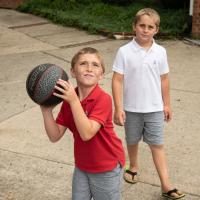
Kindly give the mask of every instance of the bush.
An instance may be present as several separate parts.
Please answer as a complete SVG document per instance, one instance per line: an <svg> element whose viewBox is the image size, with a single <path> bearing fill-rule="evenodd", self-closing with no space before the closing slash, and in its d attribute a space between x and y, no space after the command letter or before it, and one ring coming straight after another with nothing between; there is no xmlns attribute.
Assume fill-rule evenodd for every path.
<svg viewBox="0 0 200 200"><path fill-rule="evenodd" d="M190 0L157 0L157 2L159 2L162 7L168 9L173 9L188 8L189 6Z"/></svg>
<svg viewBox="0 0 200 200"><path fill-rule="evenodd" d="M28 12L48 18L54 22L62 24L68 26L75 26L89 31L93 33L97 33L101 30L105 30L108 32L132 32L132 22L135 15L137 11L145 7L149 7L153 8L157 10L161 17L161 21L160 34L170 35L175 36L181 36L186 33L190 32L191 28L190 24L186 23L188 20L188 9L166 9L159 7L157 2L162 0L135 0L134 3L124 6L124 2L129 2L134 0L112 0L114 2L119 4L123 2L123 6L121 5L114 5L108 4L111 0L45 0L30 0L25 3L21 5L18 9L24 12ZM107 2L107 3L103 3L102 1ZM166 1L170 2L171 0Z"/></svg>
<svg viewBox="0 0 200 200"><path fill-rule="evenodd" d="M109 4L116 4L122 6L130 4L134 2L134 0L100 0L104 3Z"/></svg>

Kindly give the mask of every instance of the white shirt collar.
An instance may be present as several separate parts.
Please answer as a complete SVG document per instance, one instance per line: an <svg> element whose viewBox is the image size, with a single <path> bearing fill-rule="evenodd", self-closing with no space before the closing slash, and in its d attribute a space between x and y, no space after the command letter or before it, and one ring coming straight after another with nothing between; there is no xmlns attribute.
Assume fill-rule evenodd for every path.
<svg viewBox="0 0 200 200"><path fill-rule="evenodd" d="M132 41L133 47L135 51L140 51L145 49L139 45L134 38ZM156 45L154 38L153 41L152 46L148 49L149 53L150 51L154 51L156 47L155 45Z"/></svg>

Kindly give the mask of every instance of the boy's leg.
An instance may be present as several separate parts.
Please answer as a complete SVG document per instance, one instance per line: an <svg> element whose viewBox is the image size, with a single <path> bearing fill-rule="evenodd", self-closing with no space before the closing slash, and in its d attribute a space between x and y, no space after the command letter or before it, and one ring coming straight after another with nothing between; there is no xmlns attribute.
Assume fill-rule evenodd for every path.
<svg viewBox="0 0 200 200"><path fill-rule="evenodd" d="M186 195L177 190L173 188L172 187L170 182L169 179L166 160L165 154L164 147L163 145L149 145L151 150L154 163L160 179L162 191L166 196L167 194L167 192L171 191L170 194L171 197L176 198L181 198L185 196Z"/></svg>
<svg viewBox="0 0 200 200"><path fill-rule="evenodd" d="M162 191L166 192L172 189L169 179L168 173L166 160L165 156L164 147L163 145L149 145L151 150L154 163L158 174L160 179L162 190Z"/></svg>
<svg viewBox="0 0 200 200"><path fill-rule="evenodd" d="M153 113L146 113L145 116L144 136L143 139L147 144L149 144L151 150L154 163L160 179L162 191L163 191L163 196L173 197L177 198L181 198L186 196L177 190L174 190L171 185L169 179L167 167L167 165L163 143L163 138L164 118L164 113L162 112L155 112Z"/></svg>
<svg viewBox="0 0 200 200"><path fill-rule="evenodd" d="M138 148L139 144L137 143L138 144L128 145L127 146L129 161L129 167L125 170L124 175L124 180L129 183L136 183L137 181L138 162ZM132 172L134 173L129 173Z"/></svg>
<svg viewBox="0 0 200 200"><path fill-rule="evenodd" d="M129 166L129 170L135 172L137 172L138 168L138 145L140 144L136 143L138 144L131 145L127 145L128 154L130 163Z"/></svg>
<svg viewBox="0 0 200 200"><path fill-rule="evenodd" d="M161 110L161 112L147 113L145 115L145 120L144 135L143 140L148 144L149 144L151 150L154 163L159 176L161 182L161 186L163 191L169 191L171 188L172 190L169 180L168 174L166 161L163 143L164 141L163 137L164 121L164 114Z"/></svg>
<svg viewBox="0 0 200 200"><path fill-rule="evenodd" d="M120 200L121 198L122 180L122 173L123 171L120 165L118 164L116 168L111 171L103 173L99 173L95 174L88 173L90 185L92 196L95 200Z"/></svg>
<svg viewBox="0 0 200 200"><path fill-rule="evenodd" d="M143 140L148 144L149 144L151 150L154 163L160 179L162 191L165 193L165 197L167 195L166 192L170 192L170 196L178 198L183 198L181 197L186 196L177 190L173 190L173 189L169 180L169 179L166 160L164 148L163 143L163 137L164 117L164 113L162 112L157 112L153 113L149 113L145 114L145 118L144 135Z"/></svg>
<svg viewBox="0 0 200 200"><path fill-rule="evenodd" d="M129 170L132 172L137 172L138 168L138 149L139 143L137 143L141 140L142 136L143 128L144 124L143 115L142 113L126 112L125 130L127 147L128 154L130 163L129 166ZM131 174L125 173L124 176L128 179L126 180L131 180L131 178L133 178Z"/></svg>
<svg viewBox="0 0 200 200"><path fill-rule="evenodd" d="M124 178L126 182L131 183L135 183L137 182L137 178L138 164L138 145L140 144L136 143L138 144L131 145L127 145L128 154L129 158L129 163L130 161L128 169L127 168L124 174ZM130 171L134 173L129 173L126 171Z"/></svg>
<svg viewBox="0 0 200 200"><path fill-rule="evenodd" d="M91 194L89 185L89 181L86 173L82 171L77 168L74 169L74 170L72 186L72 200L91 200Z"/></svg>

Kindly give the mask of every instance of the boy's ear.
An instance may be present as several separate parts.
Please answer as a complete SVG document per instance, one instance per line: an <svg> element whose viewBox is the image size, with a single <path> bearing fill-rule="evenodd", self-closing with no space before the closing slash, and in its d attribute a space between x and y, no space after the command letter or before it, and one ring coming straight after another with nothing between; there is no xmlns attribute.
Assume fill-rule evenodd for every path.
<svg viewBox="0 0 200 200"><path fill-rule="evenodd" d="M102 71L101 77L100 75L98 81L101 81L104 77L104 73Z"/></svg>
<svg viewBox="0 0 200 200"><path fill-rule="evenodd" d="M135 25L136 24L132 23L132 30L134 33L135 29Z"/></svg>
<svg viewBox="0 0 200 200"><path fill-rule="evenodd" d="M70 72L71 75L74 79L75 77L74 68L71 67Z"/></svg>
<svg viewBox="0 0 200 200"><path fill-rule="evenodd" d="M159 32L159 28L158 26L155 34L157 34Z"/></svg>
<svg viewBox="0 0 200 200"><path fill-rule="evenodd" d="M104 73L102 71L100 78L100 80L102 80L104 76Z"/></svg>
<svg viewBox="0 0 200 200"><path fill-rule="evenodd" d="M132 32L134 36L135 34L135 24L133 22L132 27Z"/></svg>

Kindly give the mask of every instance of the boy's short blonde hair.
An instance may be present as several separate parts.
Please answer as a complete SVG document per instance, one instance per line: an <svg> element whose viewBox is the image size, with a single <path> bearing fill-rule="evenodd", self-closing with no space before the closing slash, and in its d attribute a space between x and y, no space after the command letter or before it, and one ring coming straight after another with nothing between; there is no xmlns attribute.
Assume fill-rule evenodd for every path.
<svg viewBox="0 0 200 200"><path fill-rule="evenodd" d="M76 53L73 57L71 61L71 66L73 69L75 65L79 59L81 55L86 54L95 54L98 58L100 62L103 72L104 74L105 70L105 67L103 59L101 55L97 49L90 47L86 47L82 49Z"/></svg>
<svg viewBox="0 0 200 200"><path fill-rule="evenodd" d="M140 19L142 17L140 16L147 15L154 19L155 21L156 27L158 28L160 24L160 17L158 13L158 12L153 9L149 8L146 8L139 10L136 14L134 21L134 25L136 26L136 25Z"/></svg>

